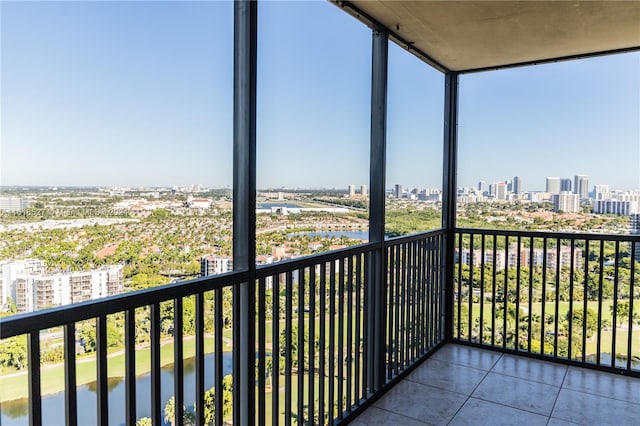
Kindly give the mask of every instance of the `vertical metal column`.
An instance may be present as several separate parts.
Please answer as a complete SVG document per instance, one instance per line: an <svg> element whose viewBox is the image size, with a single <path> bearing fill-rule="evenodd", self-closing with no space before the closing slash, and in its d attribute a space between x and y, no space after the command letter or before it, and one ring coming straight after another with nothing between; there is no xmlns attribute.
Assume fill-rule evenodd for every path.
<svg viewBox="0 0 640 426"><path fill-rule="evenodd" d="M234 140L233 163L233 265L235 271L249 271L249 278L247 282L234 287L233 306L233 379L233 424L253 426L255 419L254 383L255 375L255 213L256 177L256 90L257 2L248 0L239 0L234 3Z"/></svg>
<svg viewBox="0 0 640 426"><path fill-rule="evenodd" d="M386 267L384 261L385 194L386 158L386 128L387 94L388 38L388 33L382 30L374 30L372 34L372 68L371 113L370 168L370 200L369 239L371 243L381 243L371 254L369 265L371 273L369 274L370 282L366 284L373 290L369 292L371 309L368 310L367 322L369 361L367 382L369 390L376 391L382 388L385 378L385 329L386 319L385 300L385 280Z"/></svg>
<svg viewBox="0 0 640 426"><path fill-rule="evenodd" d="M444 127L443 168L443 203L442 226L445 230L446 234L444 245L445 260L444 265L445 270L443 275L445 339L450 341L453 336L453 292L455 244L456 211L457 195L457 142L458 86L459 76L457 72L450 71L445 74Z"/></svg>

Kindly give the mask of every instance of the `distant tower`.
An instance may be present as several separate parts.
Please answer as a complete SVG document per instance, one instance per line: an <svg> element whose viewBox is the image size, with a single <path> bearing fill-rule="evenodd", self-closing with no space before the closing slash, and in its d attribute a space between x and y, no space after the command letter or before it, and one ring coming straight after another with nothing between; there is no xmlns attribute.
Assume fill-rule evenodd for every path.
<svg viewBox="0 0 640 426"><path fill-rule="evenodd" d="M512 188L512 192L516 194L517 195L521 194L522 190L522 182L520 177L519 176L515 176L513 179Z"/></svg>
<svg viewBox="0 0 640 426"><path fill-rule="evenodd" d="M551 193L549 194L554 195L560 193L560 178L558 177L547 177L546 180L546 192Z"/></svg>
<svg viewBox="0 0 640 426"><path fill-rule="evenodd" d="M355 185L351 184L348 187L348 189L349 197L352 198L354 197L356 192L355 191Z"/></svg>
<svg viewBox="0 0 640 426"><path fill-rule="evenodd" d="M398 184L396 184L395 187L395 197L397 198L401 198L402 196L403 188L402 190L402 185Z"/></svg>
<svg viewBox="0 0 640 426"><path fill-rule="evenodd" d="M574 188L573 193L578 194L580 199L585 199L589 198L588 187L588 175L575 175L574 180Z"/></svg>
<svg viewBox="0 0 640 426"><path fill-rule="evenodd" d="M568 178L562 178L560 182L560 191L563 192L572 192L572 180Z"/></svg>
<svg viewBox="0 0 640 426"><path fill-rule="evenodd" d="M367 185L361 185L361 196L364 198L368 197L368 189Z"/></svg>
<svg viewBox="0 0 640 426"><path fill-rule="evenodd" d="M496 198L502 200L506 200L508 192L507 191L507 183L505 182L499 182L497 183L496 184Z"/></svg>
<svg viewBox="0 0 640 426"><path fill-rule="evenodd" d="M600 200L608 198L610 198L609 191L610 193L609 185L596 185L594 186L593 195L595 200Z"/></svg>
<svg viewBox="0 0 640 426"><path fill-rule="evenodd" d="M484 181L479 181L478 184L478 191L482 193L486 191L487 190L486 186L486 182Z"/></svg>
<svg viewBox="0 0 640 426"><path fill-rule="evenodd" d="M568 192L562 192L553 196L554 206L554 212L563 212L567 213L572 212L579 212L579 199L577 194L573 194Z"/></svg>

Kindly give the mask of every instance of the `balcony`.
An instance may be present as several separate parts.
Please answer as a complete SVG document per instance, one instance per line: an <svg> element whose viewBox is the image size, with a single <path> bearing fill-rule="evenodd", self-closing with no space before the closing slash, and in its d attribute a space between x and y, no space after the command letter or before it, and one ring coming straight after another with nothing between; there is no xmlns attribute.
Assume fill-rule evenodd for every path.
<svg viewBox="0 0 640 426"><path fill-rule="evenodd" d="M640 380L579 367L563 365L474 347L446 344L350 424L357 425L379 424L402 425L447 424L451 425L510 424L543 425L568 424L634 424L640 414Z"/></svg>
<svg viewBox="0 0 640 426"><path fill-rule="evenodd" d="M241 340L237 317L230 330L223 319L223 300L232 297L234 319L238 314L239 289L248 278L247 273L231 273L2 320L2 338L27 333L29 341L29 407L31 419L54 418L80 424L92 422L96 412L77 405L82 391L76 389L76 325L89 321L96 326L96 399L98 420L106 424L135 423L139 413L150 410L159 424L167 395L175 395L176 407L188 406L188 395L195 395L195 406L205 406L205 388L227 389L213 398L214 412L227 414L215 423L229 422L240 401L225 381L233 362L242 371L255 371L250 380L253 392L247 407L259 424L302 423L324 424L346 420L392 424L412 418L432 424L463 423L485 412L493 425L505 416L533 423L556 419L581 422L614 413L623 420L639 410L640 350L637 317L640 295L637 279L639 263L629 257L629 276L620 280L622 267L612 266L616 278L605 291L604 245L615 247L616 264L639 244L638 237L459 229L456 236L458 254L467 249L471 256L457 256L451 287L443 277L445 234L439 230L256 268L254 329L249 360L238 359ZM54 407L41 385L50 380L48 371L40 368L40 331L57 327L65 329L65 405ZM112 394L107 324L119 317L125 321L125 366L120 380L125 390ZM567 264L560 267L562 256L542 256L534 267L534 252L541 246L551 250L551 243L570 248ZM511 239L522 247L513 263L499 264L500 248L508 252ZM195 352L186 357L188 342L183 333L186 322L194 322ZM147 382L139 380L136 357L147 358L151 367ZM490 262L463 264L462 259L475 259L474 251L494 251ZM173 318L171 338L161 339L161 314ZM372 284L377 271L383 274L381 297L376 298ZM376 268L376 250L382 250L382 271ZM146 344L135 344L141 335L150 337ZM173 353L162 354L165 345L173 345ZM147 403L139 403L147 391L150 397ZM447 321L453 336L446 338ZM516 259L527 254L528 264ZM171 377L163 377L168 365ZM187 375L187 365L195 371Z"/></svg>
<svg viewBox="0 0 640 426"><path fill-rule="evenodd" d="M392 10L409 25L396 24L381 2L350 2L339 2L339 6L372 28L369 243L276 264L255 266L256 122L256 2L238 1L235 5L233 235L233 272L62 307L0 319L0 339L27 336L28 403L25 408L30 424L136 424L143 416L156 426L164 423L227 424L437 424L475 422L482 418L493 424L516 419L516 423L586 423L633 422L639 413L640 343L638 339L640 301L639 236L464 229L456 226L458 77L464 72L636 50L638 5L595 5L619 31L604 37L599 13L569 21L570 27L600 28L592 34L569 37L556 45L553 30L536 42L494 33L479 43L486 47L503 41L528 47L520 54L509 53L512 46L494 56L460 39L453 45L431 57L428 37L410 41L417 2ZM388 40L394 41L445 74L442 226L436 230L385 240L386 85ZM63 335L64 366L57 370L43 366L42 334L53 328ZM525 24L515 25L535 34L548 4L540 1L530 30ZM114 325L123 329L124 350L113 354L114 339L110 332ZM93 359L78 361L76 344L81 340L92 349ZM87 364L96 371L92 381L79 383L78 369ZM444 33L451 28L468 28L456 24L454 13L437 28ZM509 32L518 28L476 16L496 29ZM64 381L64 393L51 397L51 382ZM564 4L547 17L567 12ZM434 13L448 2L433 4ZM608 15L607 7L622 9Z"/></svg>

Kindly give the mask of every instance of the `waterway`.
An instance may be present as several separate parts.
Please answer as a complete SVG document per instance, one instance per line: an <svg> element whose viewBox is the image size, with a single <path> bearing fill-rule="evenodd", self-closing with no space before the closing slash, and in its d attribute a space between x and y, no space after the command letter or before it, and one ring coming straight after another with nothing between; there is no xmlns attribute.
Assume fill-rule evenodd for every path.
<svg viewBox="0 0 640 426"><path fill-rule="evenodd" d="M125 425L125 386L124 379L109 379L108 387L109 419L109 425L117 426ZM77 389L78 425L92 425L97 423L96 414L97 410L96 383L80 386ZM0 404L0 426L28 425L28 399L16 400ZM64 400L64 392L43 396L42 403L43 424L53 426L64 425L65 421ZM150 373L136 377L136 406L137 418L150 417ZM192 408L195 400L195 365L194 358L184 360L184 397L186 408ZM174 394L174 382L173 365L167 365L161 369L161 399L163 407ZM215 354L205 355L205 390L214 385L214 366ZM223 375L232 374L232 352L225 352L223 356Z"/></svg>
<svg viewBox="0 0 640 426"><path fill-rule="evenodd" d="M299 208L303 208L303 206L299 204L291 203L257 203L256 208L259 209L270 209L275 207L280 208L295 209Z"/></svg>
<svg viewBox="0 0 640 426"><path fill-rule="evenodd" d="M355 239L364 241L368 241L369 235L369 230L352 230L350 231L346 230L344 231L319 231L307 232L293 233L288 236L300 236L305 235L311 238L315 237L332 238L339 238L343 236L351 239Z"/></svg>

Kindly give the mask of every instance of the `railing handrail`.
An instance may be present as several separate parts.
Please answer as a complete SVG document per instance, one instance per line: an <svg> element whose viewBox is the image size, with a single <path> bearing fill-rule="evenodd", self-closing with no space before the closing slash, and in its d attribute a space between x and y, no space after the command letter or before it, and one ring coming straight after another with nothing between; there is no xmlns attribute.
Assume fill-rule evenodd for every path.
<svg viewBox="0 0 640 426"><path fill-rule="evenodd" d="M453 291L456 295L453 316L457 329L452 336L452 341L481 346L558 362L640 377L640 373L634 365L638 349L634 339L637 328L634 305L637 301L638 249L640 245L640 235L597 234L456 228L456 250L467 252L455 259L456 268L453 277ZM514 249L507 243L525 242L527 249ZM564 252L560 256L548 243L555 245ZM626 336L617 328L624 325ZM627 309L618 310L624 302ZM622 269L627 271L623 278ZM595 362L588 360L594 356Z"/></svg>
<svg viewBox="0 0 640 426"><path fill-rule="evenodd" d="M227 273L178 282L94 300L0 318L0 338L2 339L35 331L60 326L72 322L81 321L141 307L203 292L231 286L246 281L248 277L247 271L236 271ZM431 236L443 234L443 228L392 238L380 243L367 243L323 253L266 265L259 265L256 270L256 278L262 278L303 268L378 249L382 246L386 247L405 243ZM509 230L474 228L456 228L456 233L477 234L524 237L564 239L603 240L629 242L633 241L640 242L640 235L601 234L543 231Z"/></svg>
<svg viewBox="0 0 640 426"><path fill-rule="evenodd" d="M237 271L186 281L182 281L151 288L116 295L94 300L37 311L19 314L12 316L0 318L0 339L2 339L72 323L150 305L221 288L229 287L235 284L248 281L248 273L244 271Z"/></svg>
<svg viewBox="0 0 640 426"><path fill-rule="evenodd" d="M423 239L427 237L439 235L444 235L446 230L443 228L439 228L433 230L395 237L390 238L384 241L385 246L396 245L402 244Z"/></svg>
<svg viewBox="0 0 640 426"><path fill-rule="evenodd" d="M611 241L631 242L633 241L640 242L640 235L626 234L607 234L568 232L546 231L512 230L508 230L477 228L456 228L454 232L459 233L477 235L487 235L525 237L542 238L565 239L574 240L578 239L583 240L598 241L602 240Z"/></svg>
<svg viewBox="0 0 640 426"><path fill-rule="evenodd" d="M436 229L428 231L402 236L390 238L383 242L375 243L365 243L328 252L287 260L272 264L258 265L256 269L256 278L262 278L277 274L300 269L314 265L333 261L350 256L355 255L382 248L406 243L423 239L432 236L444 234L444 229Z"/></svg>
<svg viewBox="0 0 640 426"><path fill-rule="evenodd" d="M382 243L365 243L360 245L334 250L328 252L292 259L270 264L260 265L256 266L256 278L258 279L300 269L319 264L330 262L376 249L380 247Z"/></svg>

